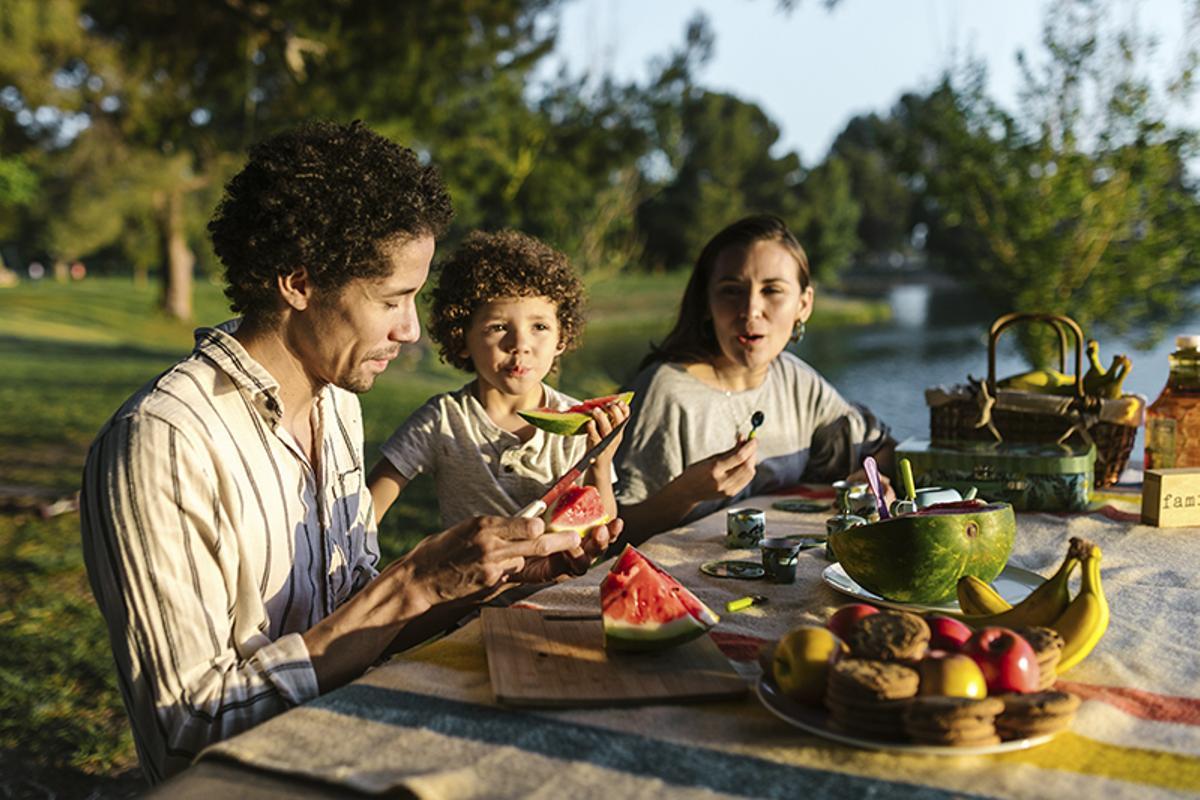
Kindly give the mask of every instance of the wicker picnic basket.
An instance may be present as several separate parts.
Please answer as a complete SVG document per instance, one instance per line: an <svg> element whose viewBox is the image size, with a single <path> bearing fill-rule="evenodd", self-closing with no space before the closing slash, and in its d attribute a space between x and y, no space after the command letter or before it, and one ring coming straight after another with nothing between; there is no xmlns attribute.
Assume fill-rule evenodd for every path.
<svg viewBox="0 0 1200 800"><path fill-rule="evenodd" d="M932 387L926 390L926 401L930 411L931 442L938 446L964 441L999 441L1034 443L1063 442L1074 434L1096 445L1095 487L1109 486L1117 482L1128 461L1139 428L1144 418L1145 398L1133 393L1109 400L1085 394L1083 387L1083 332L1075 321L1065 316L1039 313L1014 313L999 317L991 324L988 346L988 372L986 382L968 379L968 383L950 387ZM1074 338L1074 390L1070 395L1062 396L996 388L996 346L999 335L1011 325L1034 321L1048 322L1057 331L1060 347L1060 371L1067 375L1068 331Z"/></svg>

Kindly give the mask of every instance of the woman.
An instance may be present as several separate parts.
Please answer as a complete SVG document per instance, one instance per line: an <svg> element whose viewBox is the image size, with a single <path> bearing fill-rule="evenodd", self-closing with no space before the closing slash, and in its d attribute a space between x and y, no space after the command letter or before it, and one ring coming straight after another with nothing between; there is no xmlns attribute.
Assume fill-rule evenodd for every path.
<svg viewBox="0 0 1200 800"><path fill-rule="evenodd" d="M631 387L637 392L630 423L617 458L621 515L626 524L626 541L639 542L660 531L685 523L745 497L770 492L803 481L824 482L861 475L862 457L871 454L888 470L895 444L887 430L867 409L848 404L829 383L785 347L802 336L814 302L807 255L779 217L763 215L744 218L716 234L702 250L687 286L675 327L644 361ZM752 436L750 420L755 411L763 412L763 424Z"/></svg>

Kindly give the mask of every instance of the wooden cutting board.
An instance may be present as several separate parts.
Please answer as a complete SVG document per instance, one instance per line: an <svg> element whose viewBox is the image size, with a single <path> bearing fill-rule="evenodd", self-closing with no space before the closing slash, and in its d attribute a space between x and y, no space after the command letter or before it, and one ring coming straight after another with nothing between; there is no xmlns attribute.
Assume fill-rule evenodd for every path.
<svg viewBox="0 0 1200 800"><path fill-rule="evenodd" d="M506 705L537 707L592 707L722 699L743 696L747 690L746 680L739 676L708 635L659 653L606 653L603 630L599 615L574 615L530 609L485 607L480 614L492 687L497 701Z"/></svg>

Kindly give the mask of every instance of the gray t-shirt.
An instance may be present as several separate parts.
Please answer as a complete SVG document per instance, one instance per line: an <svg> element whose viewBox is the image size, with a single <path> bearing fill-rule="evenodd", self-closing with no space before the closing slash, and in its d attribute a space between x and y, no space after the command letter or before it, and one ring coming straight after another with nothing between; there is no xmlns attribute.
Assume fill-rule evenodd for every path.
<svg viewBox="0 0 1200 800"><path fill-rule="evenodd" d="M862 458L891 441L887 428L866 408L848 403L825 379L799 358L786 351L773 361L761 387L730 394L707 385L687 372L682 364L660 363L642 370L629 388L635 391L631 418L615 461L619 479L617 500L626 506L644 501L682 473L687 466L733 447L739 434L748 434L752 413L762 411L766 419L758 431L757 475L736 498L702 502L683 522L689 521L750 496L767 493L804 481L827 482L840 479L859 468Z"/></svg>
<svg viewBox="0 0 1200 800"><path fill-rule="evenodd" d="M442 525L447 527L476 515L512 515L537 498L586 453L587 435L565 436L549 434L539 429L523 444L516 435L497 426L474 395L469 384L453 392L436 395L411 415L381 447L382 454L408 481L425 472L434 476ZM579 402L543 383L544 399L541 406L561 410Z"/></svg>

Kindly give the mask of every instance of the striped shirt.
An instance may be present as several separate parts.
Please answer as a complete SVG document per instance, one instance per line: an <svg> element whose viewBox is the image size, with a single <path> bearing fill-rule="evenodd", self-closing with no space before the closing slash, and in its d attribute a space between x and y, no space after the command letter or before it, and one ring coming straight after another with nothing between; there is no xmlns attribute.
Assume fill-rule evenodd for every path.
<svg viewBox="0 0 1200 800"><path fill-rule="evenodd" d="M89 452L83 476L81 518L84 557L95 598L107 622L121 689L145 775L154 784L187 766L204 746L235 734L319 694L316 675L301 635L376 576L379 556L371 500L364 481L361 412L357 396L329 385L320 392L313 409L314 441L321 444L316 469L284 426L277 381L230 335L236 320L215 328L198 329L193 353L137 392L103 427Z"/></svg>

